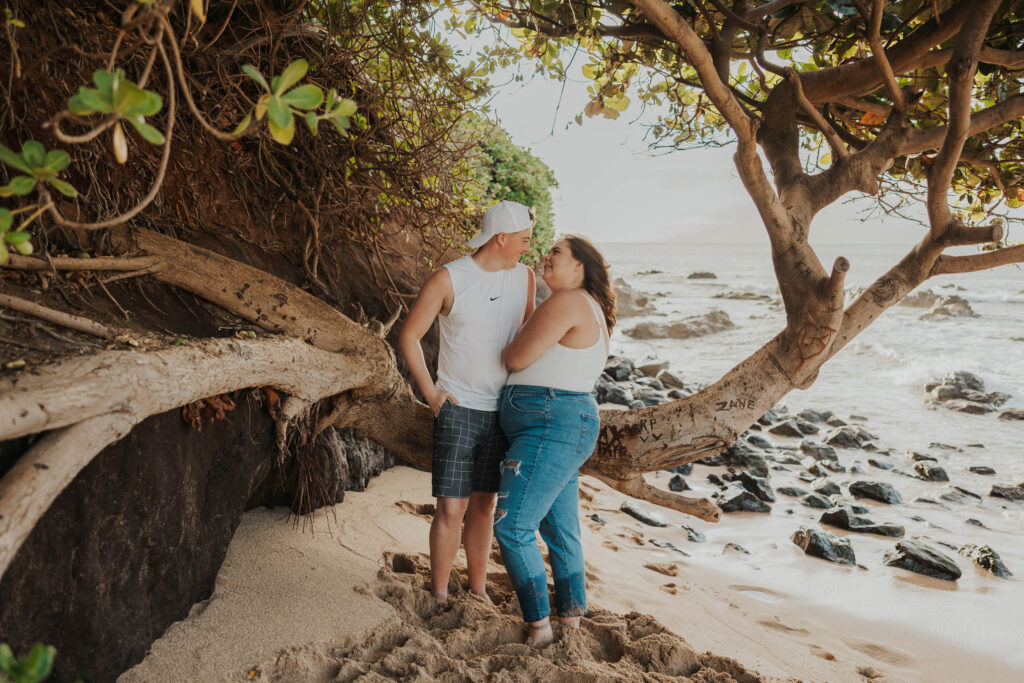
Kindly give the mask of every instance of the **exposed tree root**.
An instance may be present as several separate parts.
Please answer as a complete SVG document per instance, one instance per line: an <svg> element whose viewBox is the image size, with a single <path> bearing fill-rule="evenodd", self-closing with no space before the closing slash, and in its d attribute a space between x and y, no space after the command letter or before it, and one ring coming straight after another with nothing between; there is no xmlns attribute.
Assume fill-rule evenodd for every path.
<svg viewBox="0 0 1024 683"><path fill-rule="evenodd" d="M0 293L0 307L4 307L74 330L109 340L115 340L119 338L126 338L127 331L114 329L90 319L61 312L24 299Z"/></svg>

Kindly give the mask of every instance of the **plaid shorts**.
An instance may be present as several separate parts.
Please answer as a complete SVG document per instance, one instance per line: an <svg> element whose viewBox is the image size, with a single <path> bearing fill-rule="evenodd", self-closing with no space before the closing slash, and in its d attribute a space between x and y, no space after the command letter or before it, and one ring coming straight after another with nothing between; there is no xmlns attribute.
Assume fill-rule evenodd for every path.
<svg viewBox="0 0 1024 683"><path fill-rule="evenodd" d="M471 491L493 493L499 490L501 477L500 465L508 449L508 442L499 425L497 411L485 411L467 408L445 401L433 423L432 495L436 497L455 498L469 498Z"/></svg>

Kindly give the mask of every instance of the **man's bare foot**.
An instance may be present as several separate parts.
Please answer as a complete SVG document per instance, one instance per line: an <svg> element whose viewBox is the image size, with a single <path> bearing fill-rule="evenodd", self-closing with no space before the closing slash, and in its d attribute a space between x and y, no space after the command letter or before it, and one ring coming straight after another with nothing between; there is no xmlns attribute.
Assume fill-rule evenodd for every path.
<svg viewBox="0 0 1024 683"><path fill-rule="evenodd" d="M551 643L554 639L550 623L547 619L543 623L535 624L527 624L527 631L528 629L526 644L536 649L542 649Z"/></svg>

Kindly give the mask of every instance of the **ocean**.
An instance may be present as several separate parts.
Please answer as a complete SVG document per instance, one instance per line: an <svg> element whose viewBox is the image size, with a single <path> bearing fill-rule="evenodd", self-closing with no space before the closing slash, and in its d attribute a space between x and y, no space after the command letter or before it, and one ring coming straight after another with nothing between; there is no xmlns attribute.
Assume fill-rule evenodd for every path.
<svg viewBox="0 0 1024 683"><path fill-rule="evenodd" d="M1006 266L989 271L933 278L918 289L963 297L980 317L928 321L918 319L927 309L904 306L891 308L828 362L811 389L791 391L780 403L794 411L810 408L833 411L842 418L854 413L869 418L868 427L880 435L880 442L896 450L925 450L933 441L960 447L983 442L986 449L972 449L972 464L992 465L1005 480L1024 481L1024 423L998 420L995 414L969 415L926 405L924 385L951 372L965 369L983 379L986 392L999 391L1013 396L1002 408L1024 408L1024 267ZM736 329L690 339L636 340L619 331L612 338L612 352L638 360L668 360L673 373L688 381L710 384L778 333L786 323L782 306L764 301L715 298L716 294L737 291L771 295L777 301L778 291L766 245L610 243L600 244L614 274L651 299L654 315L621 319L620 331L643 321L669 321L717 309L727 312ZM846 281L848 304L853 292L870 284L905 255L905 246L827 245L818 250L825 265L841 254L852 262ZM687 279L695 271L712 271L717 279Z"/></svg>

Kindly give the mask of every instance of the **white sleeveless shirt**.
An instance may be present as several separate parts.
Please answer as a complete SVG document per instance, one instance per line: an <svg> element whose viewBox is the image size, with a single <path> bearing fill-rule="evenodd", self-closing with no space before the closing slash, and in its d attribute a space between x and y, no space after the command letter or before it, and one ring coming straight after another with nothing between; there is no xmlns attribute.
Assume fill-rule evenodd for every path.
<svg viewBox="0 0 1024 683"><path fill-rule="evenodd" d="M525 385L547 387L569 391L589 393L594 389L595 382L603 370L608 357L607 338L607 331L604 318L594 300L589 295L581 293L593 311L600 331L598 340L590 347L576 349L557 343L546 351L527 367L520 371L511 373L506 381L510 385Z"/></svg>
<svg viewBox="0 0 1024 683"><path fill-rule="evenodd" d="M504 347L512 340L524 321L528 294L529 268L521 263L512 268L490 272L483 269L469 255L443 266L449 271L455 300L448 314L439 316L440 342L436 387L453 395L462 407L495 412L498 408L501 390L505 386L508 374L501 357Z"/></svg>

